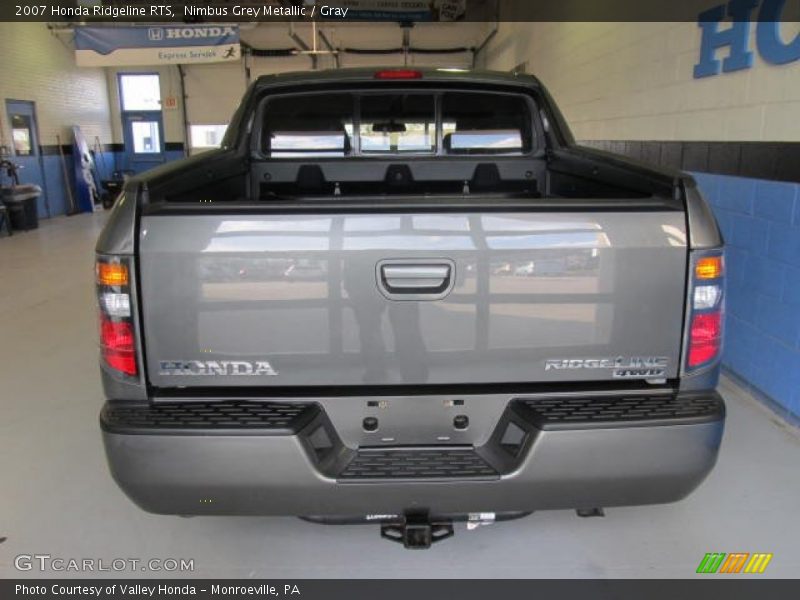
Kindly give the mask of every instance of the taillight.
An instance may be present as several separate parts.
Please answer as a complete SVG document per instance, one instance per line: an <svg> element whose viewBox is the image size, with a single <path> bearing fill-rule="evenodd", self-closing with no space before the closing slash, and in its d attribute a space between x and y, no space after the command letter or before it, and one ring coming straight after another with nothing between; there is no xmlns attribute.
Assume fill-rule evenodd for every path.
<svg viewBox="0 0 800 600"><path fill-rule="evenodd" d="M101 345L103 358L108 366L129 375L134 375L138 372L135 357L135 343L132 324L126 321L115 322L101 316Z"/></svg>
<svg viewBox="0 0 800 600"><path fill-rule="evenodd" d="M97 261L96 266L96 275L97 283L101 285L112 286L127 286L129 282L128 266L124 263L106 263Z"/></svg>
<svg viewBox="0 0 800 600"><path fill-rule="evenodd" d="M100 323L100 343L102 360L107 367L128 376L136 376L138 372L136 357L136 341L131 309L130 282L131 275L128 260L120 257L99 257L96 264L96 278Z"/></svg>
<svg viewBox="0 0 800 600"><path fill-rule="evenodd" d="M701 313L693 315L690 327L690 340L688 358L688 367L695 367L715 359L720 352L722 327L720 311L712 313Z"/></svg>
<svg viewBox="0 0 800 600"><path fill-rule="evenodd" d="M722 346L724 310L724 261L721 253L705 254L693 257L692 278L689 293L689 308L688 337L686 361L686 370L691 371L711 364L719 358Z"/></svg>
<svg viewBox="0 0 800 600"><path fill-rule="evenodd" d="M722 256L705 256L697 259L694 270L696 279L706 280L709 279L716 279L722 276L723 272Z"/></svg>

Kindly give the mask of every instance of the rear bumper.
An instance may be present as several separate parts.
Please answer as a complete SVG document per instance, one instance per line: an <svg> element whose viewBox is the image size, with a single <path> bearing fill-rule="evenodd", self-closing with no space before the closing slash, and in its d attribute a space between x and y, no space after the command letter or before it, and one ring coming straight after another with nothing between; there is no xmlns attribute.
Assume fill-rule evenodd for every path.
<svg viewBox="0 0 800 600"><path fill-rule="evenodd" d="M186 405L154 415L150 405L107 404L101 415L104 442L112 475L128 496L145 511L168 514L293 515L396 515L410 509L426 509L435 514L523 511L663 503L680 500L697 487L714 466L723 433L724 405L716 392L673 396L649 403L629 398L611 398L611 408L587 409L591 402L543 404L541 399L511 399L486 442L479 447L458 446L375 450L350 448L342 442L323 408L317 403L228 404L226 416L219 417L212 406L186 412ZM251 407L260 407L260 414L252 415Z"/></svg>

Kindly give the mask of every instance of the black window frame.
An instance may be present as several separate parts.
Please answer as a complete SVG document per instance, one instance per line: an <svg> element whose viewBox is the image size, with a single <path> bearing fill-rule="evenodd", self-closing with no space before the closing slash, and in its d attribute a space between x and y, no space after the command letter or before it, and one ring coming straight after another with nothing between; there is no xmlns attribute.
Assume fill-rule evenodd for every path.
<svg viewBox="0 0 800 600"><path fill-rule="evenodd" d="M495 160L528 158L533 157L546 147L545 133L538 118L539 105L532 95L524 90L516 91L437 86L420 88L396 87L336 87L307 90L290 90L267 93L257 100L254 117L250 124L250 152L254 159L269 161L307 162L311 160L338 161L367 160L422 160L443 157L453 160L483 158ZM308 156L284 157L270 155L264 142L264 120L268 104L272 99L296 96L321 96L340 93L350 94L354 97L353 132L350 153L344 156L316 156L310 151ZM527 151L503 153L489 152L446 153L443 146L442 116L443 96L447 93L473 93L519 97L527 108L530 136L530 146ZM360 98L366 95L384 95L394 93L432 95L434 100L435 148L434 152L362 153L360 130L361 121Z"/></svg>

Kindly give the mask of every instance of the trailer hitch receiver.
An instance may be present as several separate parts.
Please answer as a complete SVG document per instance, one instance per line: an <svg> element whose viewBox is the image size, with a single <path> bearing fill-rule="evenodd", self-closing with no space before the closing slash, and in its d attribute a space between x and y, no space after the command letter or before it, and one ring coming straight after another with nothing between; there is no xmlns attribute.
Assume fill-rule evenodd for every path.
<svg viewBox="0 0 800 600"><path fill-rule="evenodd" d="M432 520L427 512L410 512L405 514L402 521L395 523L386 523L381 526L381 537L403 544L406 549L428 549L434 543L453 536L454 534L452 519L438 519Z"/></svg>

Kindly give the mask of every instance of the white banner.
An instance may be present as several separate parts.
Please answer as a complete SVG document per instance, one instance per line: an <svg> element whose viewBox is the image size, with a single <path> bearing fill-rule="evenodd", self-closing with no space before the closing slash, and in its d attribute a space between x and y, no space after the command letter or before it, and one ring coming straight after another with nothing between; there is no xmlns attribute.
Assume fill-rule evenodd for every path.
<svg viewBox="0 0 800 600"><path fill-rule="evenodd" d="M108 66L142 66L168 64L183 64L238 61L241 55L239 40L239 30L237 25L194 25L134 26L118 27L80 27L75 29L76 65L89 67Z"/></svg>

